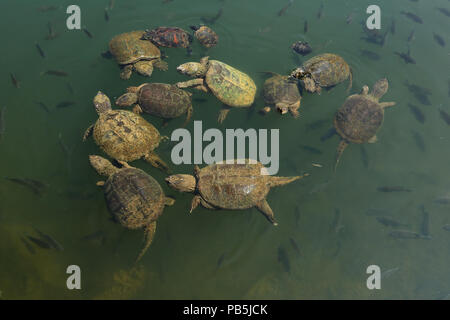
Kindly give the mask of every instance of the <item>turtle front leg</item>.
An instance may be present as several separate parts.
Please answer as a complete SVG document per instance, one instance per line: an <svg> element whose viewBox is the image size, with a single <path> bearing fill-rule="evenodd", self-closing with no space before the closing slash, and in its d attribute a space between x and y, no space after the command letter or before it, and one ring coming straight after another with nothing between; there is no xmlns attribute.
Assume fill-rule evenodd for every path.
<svg viewBox="0 0 450 320"><path fill-rule="evenodd" d="M231 108L227 106L223 106L219 113L218 122L219 124L223 123L223 122L226 118L228 114L231 109Z"/></svg>
<svg viewBox="0 0 450 320"><path fill-rule="evenodd" d="M393 102L383 102L379 104L381 108L385 109L384 108L393 106L397 103Z"/></svg>
<svg viewBox="0 0 450 320"><path fill-rule="evenodd" d="M192 106L188 108L185 121L184 120L183 127L184 127L188 124L192 116L193 112L193 108Z"/></svg>
<svg viewBox="0 0 450 320"><path fill-rule="evenodd" d="M200 204L205 208L215 210L216 208L205 201L200 195L195 195L191 203L191 207L190 212L191 214L193 210L198 207L199 203Z"/></svg>
<svg viewBox="0 0 450 320"><path fill-rule="evenodd" d="M138 72L140 75L144 76L149 77L152 75L153 71L153 63L152 61L148 61L142 60L135 63L134 64L134 70Z"/></svg>
<svg viewBox="0 0 450 320"><path fill-rule="evenodd" d="M150 153L144 156L144 160L153 166L162 170L168 174L170 173L169 167L167 165L158 155L153 152L150 152Z"/></svg>
<svg viewBox="0 0 450 320"><path fill-rule="evenodd" d="M130 79L131 76L133 71L133 66L131 65L125 65L120 73L120 78L124 80L126 80Z"/></svg>
<svg viewBox="0 0 450 320"><path fill-rule="evenodd" d="M168 69L168 63L160 59L158 59L153 62L154 67L155 67L160 70L163 71L167 71Z"/></svg>
<svg viewBox="0 0 450 320"><path fill-rule="evenodd" d="M256 204L256 208L275 226L279 225L278 224L275 219L274 214L271 208L267 202L266 199L265 199L260 202Z"/></svg>
<svg viewBox="0 0 450 320"><path fill-rule="evenodd" d="M132 112L138 115L142 113L143 113L143 111L139 104L137 104L133 107L132 111L134 111Z"/></svg>
<svg viewBox="0 0 450 320"><path fill-rule="evenodd" d="M135 263L139 262L147 250L150 246L154 237L154 236L156 229L156 221L154 221L144 228L144 246L140 252L137 258Z"/></svg>
<svg viewBox="0 0 450 320"><path fill-rule="evenodd" d="M300 114L299 113L298 109L300 108L301 102L299 99L296 103L290 106L289 107L289 111L294 118L298 118Z"/></svg>
<svg viewBox="0 0 450 320"><path fill-rule="evenodd" d="M94 125L92 125L88 127L85 132L83 136L83 142L92 135L93 131Z"/></svg>
<svg viewBox="0 0 450 320"><path fill-rule="evenodd" d="M189 81L180 82L176 83L176 86L181 89L186 88L194 88L198 89L198 87L200 87L204 86L204 80L201 78L195 78L197 79L187 80Z"/></svg>

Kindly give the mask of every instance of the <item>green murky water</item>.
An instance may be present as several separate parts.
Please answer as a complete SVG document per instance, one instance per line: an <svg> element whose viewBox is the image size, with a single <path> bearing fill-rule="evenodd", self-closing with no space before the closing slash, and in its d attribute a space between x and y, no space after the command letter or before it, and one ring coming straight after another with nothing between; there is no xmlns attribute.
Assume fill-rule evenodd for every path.
<svg viewBox="0 0 450 320"><path fill-rule="evenodd" d="M389 299L445 298L450 292L450 233L442 227L450 223L449 206L435 200L450 197L449 161L450 129L440 116L439 109L449 112L449 18L435 8L449 8L449 1L377 1L382 11L382 35L395 23L395 34L388 33L384 46L366 42L360 21L366 20L367 1L325 1L321 20L316 16L321 2L295 0L282 17L276 14L288 1L249 0L243 1L132 1L116 0L108 22L103 17L108 1L75 1L82 9L82 23L93 35L92 40L81 31L68 31L65 27L67 1L4 1L1 5L3 32L0 65L1 106L5 107L3 136L0 145L0 176L38 179L48 184L44 194L38 197L28 189L4 179L0 180L0 299L90 299L94 298L145 299L220 299L267 298L281 299L338 298ZM338 136L321 142L320 138L332 125L332 118L347 96L345 83L319 95L303 94L300 120L276 114L261 116L257 111L265 105L259 95L252 109L232 111L223 125L219 126L216 121L221 103L211 95L195 92L194 119L203 121L203 128L280 128L280 175L296 175L309 171L311 177L271 191L268 199L280 225L274 228L254 209L242 212L214 211L198 208L191 216L187 214L192 195L172 191L164 184L164 174L142 161L132 163L158 179L167 194L176 198L176 205L166 208L159 221L154 242L137 269L130 269L141 244L142 232L126 230L111 221L101 191L94 183L100 178L89 165L87 155L101 153L92 140L82 144L82 132L97 118L90 100L101 89L112 98L121 95L128 86L149 80L134 74L129 81L121 81L117 64L100 56L111 38L118 33L162 25L186 28L201 22L200 17L213 17L223 6L223 14L212 27L220 37L219 46L206 51L195 42L191 58L181 49L166 49L169 72L155 71L150 81L172 83L188 79L176 73L175 67L188 60L196 61L205 54L229 64L249 74L256 82L259 94L265 79L259 71L272 71L285 74L306 58L294 55L289 47L295 40L309 41L315 53L336 52L348 61L354 72L353 93L383 77L389 78L390 88L383 101L397 101L397 106L386 110L384 125L378 134L378 143L363 146L368 158L364 162L361 145L352 145L345 151L336 175L332 175ZM420 232L423 224L422 204L429 215L430 239L396 239L388 235L394 228L379 223L373 214L382 214L407 225L400 228ZM50 235L63 245L65 251L47 250L34 246L34 254L27 250L20 237L35 234L34 227ZM66 289L66 267L73 264L80 266L82 273L82 290ZM370 265L379 265L383 274L381 290L368 290L366 268ZM421 104L404 84L406 80L431 90L430 105ZM181 117L163 128L161 120L145 115L166 136L183 123ZM405 64L393 51L406 52L412 29L416 35L409 43L416 64ZM378 193L379 186L403 186L412 192ZM62 69L70 74L65 78L39 75L47 69ZM417 121L407 104L415 104L425 116L424 124ZM170 163L171 142L158 148L160 156ZM400 14L401 10L412 12L424 19L422 25ZM49 21L60 36L53 40L45 40ZM290 266L289 273L278 257L279 248L284 251ZM192 173L192 165L171 166L175 172ZM60 5L58 10L42 13L37 10L42 5ZM8 72L13 72L21 84L20 90L11 85ZM380 60L373 60L361 54L362 49L379 54ZM74 101L75 105L60 109L54 108L60 101ZM316 154L303 150L301 144L318 148L322 153ZM433 33L439 34L448 45L442 48L433 37ZM37 40L47 57L41 58L34 45ZM35 103L44 102L51 110L48 114ZM61 146L58 135L72 152L68 155ZM424 151L417 141L417 134L423 139ZM351 12L352 23L346 24L346 18ZM82 238L91 234L98 235L88 240ZM305 18L309 28L304 34ZM310 127L322 119L322 125ZM300 253L291 245L294 240Z"/></svg>

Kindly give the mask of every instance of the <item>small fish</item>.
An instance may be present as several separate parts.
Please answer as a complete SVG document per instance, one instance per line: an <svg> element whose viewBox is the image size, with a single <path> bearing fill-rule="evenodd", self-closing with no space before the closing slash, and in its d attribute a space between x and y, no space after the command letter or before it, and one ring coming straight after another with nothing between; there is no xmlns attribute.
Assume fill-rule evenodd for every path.
<svg viewBox="0 0 450 320"><path fill-rule="evenodd" d="M36 228L33 228L36 232L41 238L41 239L46 241L50 246L50 247L59 251L64 251L64 249L60 243L58 242L52 237L47 234L43 233L43 232Z"/></svg>
<svg viewBox="0 0 450 320"><path fill-rule="evenodd" d="M424 238L419 233L407 230L394 230L390 232L389 235L390 236L397 239L415 239Z"/></svg>
<svg viewBox="0 0 450 320"><path fill-rule="evenodd" d="M298 255L301 255L299 247L296 242L291 236L289 239L291 245Z"/></svg>
<svg viewBox="0 0 450 320"><path fill-rule="evenodd" d="M39 53L42 58L45 58L46 56L43 50L37 42L36 41L35 45Z"/></svg>
<svg viewBox="0 0 450 320"><path fill-rule="evenodd" d="M41 6L36 9L40 12L46 12L53 11L59 9L59 6L55 6L52 5L48 6Z"/></svg>
<svg viewBox="0 0 450 320"><path fill-rule="evenodd" d="M1 111L0 112L0 140L2 140L6 129L5 123L5 119L6 107L2 107Z"/></svg>
<svg viewBox="0 0 450 320"><path fill-rule="evenodd" d="M82 29L86 35L90 38L93 38L93 36L86 28L82 28Z"/></svg>
<svg viewBox="0 0 450 320"><path fill-rule="evenodd" d="M425 237L430 237L429 226L429 214L425 209L424 205L423 204L419 206L420 211L421 210L423 218L422 220L421 231L421 235Z"/></svg>
<svg viewBox="0 0 450 320"><path fill-rule="evenodd" d="M35 103L48 113L50 113L50 111L46 104L45 103L36 101Z"/></svg>
<svg viewBox="0 0 450 320"><path fill-rule="evenodd" d="M444 39L439 35L435 33L433 33L434 40L442 47L446 47L444 46L446 45Z"/></svg>
<svg viewBox="0 0 450 320"><path fill-rule="evenodd" d="M423 20L418 16L417 15L410 12L401 11L400 13L402 14L413 21L417 23L422 24L423 22Z"/></svg>
<svg viewBox="0 0 450 320"><path fill-rule="evenodd" d="M285 6L278 12L278 16L280 16L284 15L289 7L293 4L293 0L289 0L289 1L286 6Z"/></svg>
<svg viewBox="0 0 450 320"><path fill-rule="evenodd" d="M384 187L379 187L378 186L377 191L382 192L388 193L391 192L409 192L413 191L409 189L402 186L382 186Z"/></svg>
<svg viewBox="0 0 450 320"><path fill-rule="evenodd" d="M110 9L106 8L105 7L104 13L104 17L105 21L109 21L109 17L108 10Z"/></svg>
<svg viewBox="0 0 450 320"><path fill-rule="evenodd" d="M361 160L363 164L364 168L366 168L366 170L369 166L369 159L368 154L366 149L362 144L360 149L361 153Z"/></svg>
<svg viewBox="0 0 450 320"><path fill-rule="evenodd" d="M59 103L56 106L56 108L65 108L71 106L75 104L75 102L71 101L63 101Z"/></svg>
<svg viewBox="0 0 450 320"><path fill-rule="evenodd" d="M450 11L448 9L444 8L436 8L436 9L448 17L450 17Z"/></svg>
<svg viewBox="0 0 450 320"><path fill-rule="evenodd" d="M27 236L28 239L39 247L45 249L51 249L52 247L46 242L40 239L32 237L33 236Z"/></svg>
<svg viewBox="0 0 450 320"><path fill-rule="evenodd" d="M378 54L374 52L367 50L361 50L361 55L370 59L376 61L380 60L381 56Z"/></svg>
<svg viewBox="0 0 450 320"><path fill-rule="evenodd" d="M412 30L409 36L408 37L407 42L410 43L415 39L415 30Z"/></svg>
<svg viewBox="0 0 450 320"><path fill-rule="evenodd" d="M337 133L335 128L334 127L330 129L325 133L325 134L320 137L320 141L323 142L327 140L332 137Z"/></svg>
<svg viewBox="0 0 450 320"><path fill-rule="evenodd" d="M15 178L5 177L5 179L10 181L21 185L27 187L33 191L36 195L41 196L44 188L46 187L46 185L39 181L27 178L21 179L23 178Z"/></svg>
<svg viewBox="0 0 450 320"><path fill-rule="evenodd" d="M225 256L225 254L223 254L218 258L216 266L217 269L220 268L220 267L222 264L224 260Z"/></svg>
<svg viewBox="0 0 450 320"><path fill-rule="evenodd" d="M411 131L415 142L417 146L422 152L426 152L426 148L424 140L421 134L416 131L413 130Z"/></svg>
<svg viewBox="0 0 450 320"><path fill-rule="evenodd" d="M446 124L450 126L450 115L445 111L441 109L439 109L440 116L446 123Z"/></svg>
<svg viewBox="0 0 450 320"><path fill-rule="evenodd" d="M390 227L394 227L407 226L406 224L400 223L397 221L389 217L385 216L377 216L376 219L378 222L385 226Z"/></svg>
<svg viewBox="0 0 450 320"><path fill-rule="evenodd" d="M278 248L278 261L282 266L285 272L289 273L290 271L290 264L288 256L285 250L280 245Z"/></svg>
<svg viewBox="0 0 450 320"><path fill-rule="evenodd" d="M389 269L381 273L381 279L384 279L389 278L389 277L400 269L401 268L397 267L395 268Z"/></svg>
<svg viewBox="0 0 450 320"><path fill-rule="evenodd" d="M322 2L321 4L317 14L317 18L320 19L321 19L322 15L323 15L324 5Z"/></svg>
<svg viewBox="0 0 450 320"><path fill-rule="evenodd" d="M391 34L394 35L396 31L396 24L395 20L392 20L391 24L390 29Z"/></svg>
<svg viewBox="0 0 450 320"><path fill-rule="evenodd" d="M424 124L426 119L424 113L416 106L412 104L408 103L408 106L412 114L413 114L417 121L421 123L422 124Z"/></svg>
<svg viewBox="0 0 450 320"><path fill-rule="evenodd" d="M67 72L60 70L48 70L43 72L42 71L41 75L52 75L61 77L65 77L69 75Z"/></svg>
<svg viewBox="0 0 450 320"><path fill-rule="evenodd" d="M31 254L35 254L36 252L34 248L32 246L25 238L21 236L20 238L21 240L24 244L26 248Z"/></svg>
<svg viewBox="0 0 450 320"><path fill-rule="evenodd" d="M403 59L403 61L407 64L416 64L416 63L415 59L412 58L410 54L410 53L409 49L407 53L395 52L393 53L395 54L399 56L399 57Z"/></svg>
<svg viewBox="0 0 450 320"><path fill-rule="evenodd" d="M20 88L20 83L17 79L13 73L10 73L10 77L13 84L16 88Z"/></svg>
<svg viewBox="0 0 450 320"><path fill-rule="evenodd" d="M445 231L450 231L450 224L447 224L442 227Z"/></svg>
<svg viewBox="0 0 450 320"><path fill-rule="evenodd" d="M305 20L304 25L304 33L307 33L308 31L308 22L309 21Z"/></svg>
<svg viewBox="0 0 450 320"><path fill-rule="evenodd" d="M347 15L346 20L346 24L351 24L353 20L353 12L351 12L351 13Z"/></svg>
<svg viewBox="0 0 450 320"><path fill-rule="evenodd" d="M431 105L431 103L428 96L432 94L431 90L428 89L417 85L415 84L411 84L407 81L405 81L405 84L409 90L419 102L425 105Z"/></svg>
<svg viewBox="0 0 450 320"><path fill-rule="evenodd" d="M315 154L319 155L323 153L322 151L316 148L310 146L304 145L299 145L300 148L313 154Z"/></svg>

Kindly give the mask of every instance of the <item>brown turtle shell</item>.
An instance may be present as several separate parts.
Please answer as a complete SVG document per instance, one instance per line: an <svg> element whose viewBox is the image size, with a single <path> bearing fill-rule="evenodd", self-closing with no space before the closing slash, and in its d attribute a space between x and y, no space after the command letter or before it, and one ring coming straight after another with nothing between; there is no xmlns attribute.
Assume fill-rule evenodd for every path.
<svg viewBox="0 0 450 320"><path fill-rule="evenodd" d="M185 48L189 47L190 43L190 35L184 30L180 28L176 27L159 27L154 29L153 29L144 33L143 39L149 40L158 46L165 47L181 47Z"/></svg>
<svg viewBox="0 0 450 320"><path fill-rule="evenodd" d="M380 128L383 122L384 115L384 111L376 101L360 94L348 97L344 104L337 112L334 118L334 124L337 132L346 140L353 143L366 143L371 138L376 135L377 130Z"/></svg>
<svg viewBox="0 0 450 320"><path fill-rule="evenodd" d="M298 86L296 81L289 80L289 76L281 76L276 74L266 80L264 84L263 92L265 103L269 105L274 105L278 103L285 103L289 105L294 104L299 101L301 97Z"/></svg>
<svg viewBox="0 0 450 320"><path fill-rule="evenodd" d="M156 220L163 213L165 196L161 187L155 179L141 170L136 168L123 168L110 176L105 183L104 189L104 193L108 209L119 222L125 227L132 229L141 228Z"/></svg>
<svg viewBox="0 0 450 320"><path fill-rule="evenodd" d="M312 78L316 83L322 87L328 87L333 86L347 79L350 75L350 67L343 58L335 54L326 53L324 54L318 55L308 60L303 64L303 68L306 72L310 74Z"/></svg>
<svg viewBox="0 0 450 320"><path fill-rule="evenodd" d="M265 175L261 175L261 169L265 167L259 162L255 164L213 164L201 169L197 175L197 190L205 201L216 207L226 209L245 209L253 207L262 200L265 199L270 189L267 180L269 176Z"/></svg>
<svg viewBox="0 0 450 320"><path fill-rule="evenodd" d="M189 108L192 108L192 102L189 93L181 89L174 85L159 83L149 83L140 88L138 101L139 105L144 112L163 118L169 119L178 117L183 114L186 113Z"/></svg>
<svg viewBox="0 0 450 320"><path fill-rule="evenodd" d="M141 40L141 38L145 31L133 31L126 33L120 34L116 36L110 41L109 46L110 53L114 56L118 63L123 65L132 63L136 62L140 60L146 60L157 59L161 57L161 54L158 48L149 41Z"/></svg>
<svg viewBox="0 0 450 320"><path fill-rule="evenodd" d="M194 34L197 39L201 44L207 48L213 47L213 46L217 45L218 41L218 35L210 28L206 26L202 26L197 30L196 30Z"/></svg>
<svg viewBox="0 0 450 320"><path fill-rule="evenodd" d="M157 129L140 116L132 112L124 110L112 110L101 113L94 126L93 132L94 140L100 148L112 158L123 161L130 161L137 160L158 147L161 138Z"/></svg>

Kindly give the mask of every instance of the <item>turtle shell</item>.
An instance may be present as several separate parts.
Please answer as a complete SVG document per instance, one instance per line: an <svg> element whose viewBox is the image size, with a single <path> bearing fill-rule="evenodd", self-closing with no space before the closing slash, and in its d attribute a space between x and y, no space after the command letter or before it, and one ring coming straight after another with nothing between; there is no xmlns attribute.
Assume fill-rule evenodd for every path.
<svg viewBox="0 0 450 320"><path fill-rule="evenodd" d="M324 54L318 55L308 60L304 63L303 67L306 72L310 73L313 79L322 87L326 87L333 86L347 79L350 75L350 68L346 62L343 58L337 55L333 54L326 53Z"/></svg>
<svg viewBox="0 0 450 320"><path fill-rule="evenodd" d="M160 134L156 128L141 117L130 111L122 110L111 110L100 114L99 118L94 126L93 136L95 141L105 153L115 159L125 161L131 161L136 160L158 147L160 140Z"/></svg>
<svg viewBox="0 0 450 320"><path fill-rule="evenodd" d="M294 104L301 99L300 93L296 82L292 81L291 82L287 76L274 75L265 81L263 93L265 102L270 105L274 105L280 102L285 103L289 105Z"/></svg>
<svg viewBox="0 0 450 320"><path fill-rule="evenodd" d="M189 47L190 43L190 35L184 30L180 28L176 27L159 27L146 32L144 38L149 40L158 46L165 47L181 47L185 48Z"/></svg>
<svg viewBox="0 0 450 320"><path fill-rule="evenodd" d="M145 85L140 89L138 102L143 111L152 115L164 118L175 118L187 112L188 109L192 107L191 97L190 97L189 93L173 85L160 83L151 83Z"/></svg>
<svg viewBox="0 0 450 320"><path fill-rule="evenodd" d="M104 188L104 193L108 209L119 222L124 226L130 229L135 229L143 227L155 220L162 214L164 207L164 202L165 196L161 187L155 179L141 170L136 168L123 168L110 176L105 183Z"/></svg>
<svg viewBox="0 0 450 320"><path fill-rule="evenodd" d="M270 188L267 183L267 176L261 174L262 163L253 164L216 164L210 165L200 170L197 175L198 182L197 189L201 196L205 200L210 204L216 207L226 209L246 209L254 206L266 197Z"/></svg>
<svg viewBox="0 0 450 320"><path fill-rule="evenodd" d="M194 34L197 39L201 44L207 48L213 47L213 46L217 45L218 41L218 35L210 28L206 26L201 26Z"/></svg>
<svg viewBox="0 0 450 320"><path fill-rule="evenodd" d="M124 33L116 36L110 41L109 45L109 49L111 53L116 59L119 64L128 64L136 62L140 60L148 60L160 58L161 54L158 48L149 41L141 40L144 31L131 31L133 32Z"/></svg>
<svg viewBox="0 0 450 320"><path fill-rule="evenodd" d="M374 136L383 123L384 111L377 102L362 95L353 95L348 97L344 104L337 112L334 119L334 123L337 133L348 141L354 143L364 143Z"/></svg>
<svg viewBox="0 0 450 320"><path fill-rule="evenodd" d="M209 88L218 99L225 104L232 107L247 107L252 105L254 101L256 92L256 86L253 80L246 74L222 62L215 60L210 60L205 79Z"/></svg>

